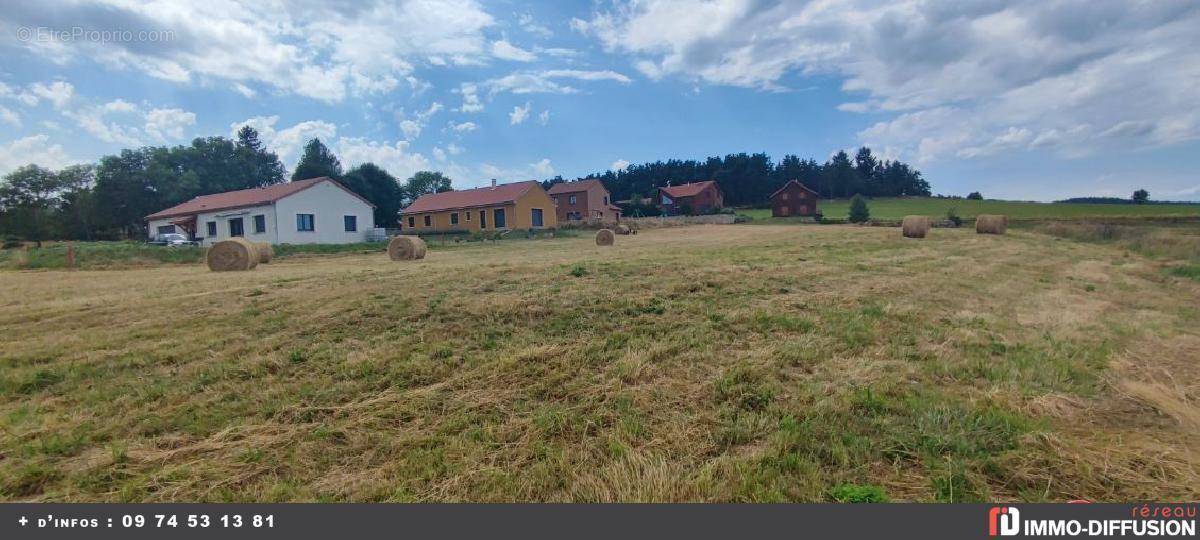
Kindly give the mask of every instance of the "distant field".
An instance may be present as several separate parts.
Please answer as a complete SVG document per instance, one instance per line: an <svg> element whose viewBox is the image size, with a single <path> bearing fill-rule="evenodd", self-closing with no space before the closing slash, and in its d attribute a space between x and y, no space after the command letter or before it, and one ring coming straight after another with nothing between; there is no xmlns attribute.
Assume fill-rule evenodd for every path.
<svg viewBox="0 0 1200 540"><path fill-rule="evenodd" d="M907 215L927 215L933 217L944 217L949 208L955 208L962 218L972 218L979 214L1005 214L1015 219L1054 218L1182 216L1200 216L1200 204L1174 205L1126 205L1043 203L989 200L959 200L928 198L878 198L867 201L873 218L900 219ZM844 218L848 215L849 201L844 199L820 201L819 207L827 218ZM737 212L759 219L771 218L771 209L745 209Z"/></svg>
<svg viewBox="0 0 1200 540"><path fill-rule="evenodd" d="M1200 283L1169 258L1185 252L1192 236L1170 243L1154 235L1077 228L986 237L965 229L935 229L926 240L903 240L896 228L762 225L649 229L602 249L588 237L447 246L414 263L392 263L381 252L289 257L249 272L213 274L197 263L110 271L0 272L0 501L1060 501L1197 500L1200 488Z"/></svg>

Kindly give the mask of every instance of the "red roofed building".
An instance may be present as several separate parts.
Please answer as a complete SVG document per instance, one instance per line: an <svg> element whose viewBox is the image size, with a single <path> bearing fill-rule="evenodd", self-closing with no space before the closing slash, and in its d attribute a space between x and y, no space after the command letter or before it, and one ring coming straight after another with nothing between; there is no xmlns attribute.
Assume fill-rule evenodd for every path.
<svg viewBox="0 0 1200 540"><path fill-rule="evenodd" d="M401 224L404 231L419 233L434 232L556 228L558 222L553 202L538 181L524 181L476 188L423 195L401 211Z"/></svg>
<svg viewBox="0 0 1200 540"><path fill-rule="evenodd" d="M695 215L707 213L723 208L723 193L715 181L702 181L673 186L659 187L659 207L665 215Z"/></svg>
<svg viewBox="0 0 1200 540"><path fill-rule="evenodd" d="M159 234L180 233L209 245L220 240L236 237L258 242L299 244L314 243L353 243L366 241L367 232L374 228L374 205L331 178L319 177L282 183L264 187L199 196L183 203L146 216L148 234L152 239Z"/></svg>
<svg viewBox="0 0 1200 540"><path fill-rule="evenodd" d="M818 211L817 206L819 194L796 180L792 180L770 195L773 217L808 216L814 216Z"/></svg>
<svg viewBox="0 0 1200 540"><path fill-rule="evenodd" d="M559 183L552 185L548 191L556 206L556 214L559 221L584 221L617 222L621 216L620 208L611 203L611 194L599 179L586 179L581 181Z"/></svg>

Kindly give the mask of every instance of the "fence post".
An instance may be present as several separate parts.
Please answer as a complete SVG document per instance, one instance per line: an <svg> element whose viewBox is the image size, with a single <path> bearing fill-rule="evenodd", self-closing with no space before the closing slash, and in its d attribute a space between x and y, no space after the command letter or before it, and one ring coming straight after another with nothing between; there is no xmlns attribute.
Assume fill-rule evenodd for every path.
<svg viewBox="0 0 1200 540"><path fill-rule="evenodd" d="M71 241L67 241L66 260L66 265L69 270L73 270L75 267L75 255L73 247L73 243Z"/></svg>

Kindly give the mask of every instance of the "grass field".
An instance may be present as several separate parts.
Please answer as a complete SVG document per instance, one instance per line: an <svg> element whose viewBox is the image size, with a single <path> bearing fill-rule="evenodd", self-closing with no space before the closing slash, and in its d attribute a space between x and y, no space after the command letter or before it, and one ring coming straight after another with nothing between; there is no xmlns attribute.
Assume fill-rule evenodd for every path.
<svg viewBox="0 0 1200 540"><path fill-rule="evenodd" d="M394 263L376 253L284 259L245 273L212 274L197 264L113 271L2 272L0 280L0 499L34 501L754 501L1197 500L1200 486L1200 282L1172 273L1179 260L1147 257L1123 244L1084 242L1023 230L987 237L964 229L937 229L925 240L902 240L894 227L708 226L648 230L601 249L585 237L465 246L432 252L424 262Z"/></svg>
<svg viewBox="0 0 1200 540"><path fill-rule="evenodd" d="M1011 201L922 198L876 198L868 201L871 217L883 219L901 219L907 215L925 215L936 218L945 217L948 209L955 208L960 216L968 219L980 214L1005 214L1014 219L1069 219L1103 217L1149 217L1200 216L1200 204L1140 205L1043 203ZM849 201L844 199L820 201L819 206L826 218L844 218L848 215ZM771 213L769 209L740 209L738 213L761 219L771 219Z"/></svg>

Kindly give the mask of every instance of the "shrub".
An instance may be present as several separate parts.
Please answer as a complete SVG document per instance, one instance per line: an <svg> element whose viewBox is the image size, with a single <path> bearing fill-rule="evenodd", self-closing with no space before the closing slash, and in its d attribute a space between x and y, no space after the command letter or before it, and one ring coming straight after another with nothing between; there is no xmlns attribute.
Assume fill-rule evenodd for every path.
<svg viewBox="0 0 1200 540"><path fill-rule="evenodd" d="M11 235L4 237L2 245L0 248L5 249L13 249L21 247L21 242L20 238Z"/></svg>
<svg viewBox="0 0 1200 540"><path fill-rule="evenodd" d="M865 198L858 193L851 199L848 217L849 222L854 223L866 223L870 218L870 213Z"/></svg>
<svg viewBox="0 0 1200 540"><path fill-rule="evenodd" d="M888 502L889 500L883 488L878 486L869 485L843 484L835 487L830 490L830 497L837 502L848 503L879 503Z"/></svg>
<svg viewBox="0 0 1200 540"><path fill-rule="evenodd" d="M963 220L959 215L955 207L951 207L947 209L946 217L948 221L952 223L956 227L962 226Z"/></svg>
<svg viewBox="0 0 1200 540"><path fill-rule="evenodd" d="M969 200L983 200L983 197L981 193L977 191L976 191L969 193L966 198Z"/></svg>

